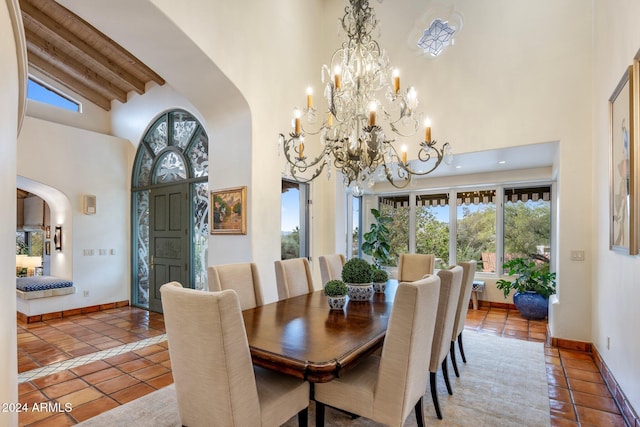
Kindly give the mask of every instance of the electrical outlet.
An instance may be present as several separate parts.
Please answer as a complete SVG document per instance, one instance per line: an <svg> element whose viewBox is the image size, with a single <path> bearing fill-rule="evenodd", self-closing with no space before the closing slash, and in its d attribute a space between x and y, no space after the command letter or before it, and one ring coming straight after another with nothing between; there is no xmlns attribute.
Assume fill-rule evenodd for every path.
<svg viewBox="0 0 640 427"><path fill-rule="evenodd" d="M86 290L83 291L83 296L86 297L88 297L90 295L90 291Z"/></svg>

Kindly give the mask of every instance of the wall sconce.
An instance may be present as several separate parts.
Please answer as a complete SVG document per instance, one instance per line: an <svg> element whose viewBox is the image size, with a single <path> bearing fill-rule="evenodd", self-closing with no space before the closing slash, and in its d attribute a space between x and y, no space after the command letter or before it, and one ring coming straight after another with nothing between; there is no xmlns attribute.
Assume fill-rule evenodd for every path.
<svg viewBox="0 0 640 427"><path fill-rule="evenodd" d="M47 240L51 238L51 228L48 224L45 228L45 239L47 239Z"/></svg>
<svg viewBox="0 0 640 427"><path fill-rule="evenodd" d="M54 240L55 250L61 252L62 250L62 227L60 226L56 226L55 229L54 236Z"/></svg>

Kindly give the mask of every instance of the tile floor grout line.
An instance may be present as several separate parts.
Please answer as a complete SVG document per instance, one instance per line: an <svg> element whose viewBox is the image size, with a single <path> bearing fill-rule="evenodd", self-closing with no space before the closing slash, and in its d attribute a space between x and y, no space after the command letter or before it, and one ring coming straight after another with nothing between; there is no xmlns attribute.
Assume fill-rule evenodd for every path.
<svg viewBox="0 0 640 427"><path fill-rule="evenodd" d="M18 374L18 384L29 381L55 373L73 368L121 354L166 341L166 333L152 337L143 340L130 343L86 355L80 356L24 372Z"/></svg>

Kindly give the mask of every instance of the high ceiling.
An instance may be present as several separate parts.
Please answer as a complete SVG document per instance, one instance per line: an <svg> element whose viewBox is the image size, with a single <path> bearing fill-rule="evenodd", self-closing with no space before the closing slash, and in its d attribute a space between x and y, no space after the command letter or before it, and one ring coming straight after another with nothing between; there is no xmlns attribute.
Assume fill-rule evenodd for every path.
<svg viewBox="0 0 640 427"><path fill-rule="evenodd" d="M116 100L125 103L129 92L134 91L139 94L144 94L146 83L153 82L159 85L164 84L164 79L119 45L82 19L53 0L20 0L20 4L25 31L29 67L41 73L107 111L111 110L111 101Z"/></svg>

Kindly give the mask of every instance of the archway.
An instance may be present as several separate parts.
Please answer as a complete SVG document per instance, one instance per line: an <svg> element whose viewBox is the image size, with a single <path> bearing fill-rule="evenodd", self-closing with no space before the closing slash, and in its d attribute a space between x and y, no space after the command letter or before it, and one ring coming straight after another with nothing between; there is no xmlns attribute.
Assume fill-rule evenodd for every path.
<svg viewBox="0 0 640 427"><path fill-rule="evenodd" d="M134 165L132 183L132 304L155 311L161 311L159 287L170 281L179 281L186 287L205 289L207 280L206 271L207 264L209 203L208 198L208 137L202 125L189 113L183 110L172 110L161 115L152 123L140 142Z"/></svg>
<svg viewBox="0 0 640 427"><path fill-rule="evenodd" d="M62 239L64 246L62 251L51 251L50 258L50 273L54 276L72 279L73 257L64 254L72 254L73 246L73 219L71 203L65 194L55 188L43 183L35 181L25 177L17 176L16 183L16 187L36 195L45 201L49 207L50 211L50 219L52 227L61 226L62 235Z"/></svg>

